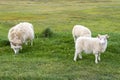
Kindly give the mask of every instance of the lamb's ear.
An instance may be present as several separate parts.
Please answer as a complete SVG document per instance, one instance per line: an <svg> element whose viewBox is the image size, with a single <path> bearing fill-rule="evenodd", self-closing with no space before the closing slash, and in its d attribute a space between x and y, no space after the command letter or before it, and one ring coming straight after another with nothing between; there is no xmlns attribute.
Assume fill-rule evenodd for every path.
<svg viewBox="0 0 120 80"><path fill-rule="evenodd" d="M10 43L13 43L15 41L11 40Z"/></svg>
<svg viewBox="0 0 120 80"><path fill-rule="evenodd" d="M15 45L14 41L13 40L11 41L10 42L11 45Z"/></svg>
<svg viewBox="0 0 120 80"><path fill-rule="evenodd" d="M109 38L108 34L104 35L107 37L105 38Z"/></svg>
<svg viewBox="0 0 120 80"><path fill-rule="evenodd" d="M98 38L100 38L100 36L102 35L98 34Z"/></svg>

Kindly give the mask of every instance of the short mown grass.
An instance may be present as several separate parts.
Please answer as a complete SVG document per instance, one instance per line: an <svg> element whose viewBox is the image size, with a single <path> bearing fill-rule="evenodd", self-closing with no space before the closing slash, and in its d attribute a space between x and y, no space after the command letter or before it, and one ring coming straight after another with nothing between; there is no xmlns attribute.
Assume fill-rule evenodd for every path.
<svg viewBox="0 0 120 80"><path fill-rule="evenodd" d="M120 5L120 1L118 0L62 0L59 1L55 0L24 0L20 1L16 0L1 0L0 3L0 59L0 80L119 80L120 78L120 48L120 28L119 30L120 22ZM92 36L94 37L98 35L96 34L107 34L111 37L108 40L108 46L106 52L101 55L101 61L97 64L95 64L94 59L95 59L93 54L88 54L90 55L83 54L83 58L82 60L78 59L77 62L73 62L74 52L74 43L73 38L71 32L74 25L75 25L78 24L83 25L87 27L92 31ZM33 46L27 45L29 46L23 45L23 50L21 50L19 54L15 55L13 50L10 47L9 42L7 38L8 30L13 26L19 23L19 22L23 22L25 21L29 22L34 25L35 35L34 44ZM50 33L53 36L49 36ZM43 35L46 34L47 36Z"/></svg>

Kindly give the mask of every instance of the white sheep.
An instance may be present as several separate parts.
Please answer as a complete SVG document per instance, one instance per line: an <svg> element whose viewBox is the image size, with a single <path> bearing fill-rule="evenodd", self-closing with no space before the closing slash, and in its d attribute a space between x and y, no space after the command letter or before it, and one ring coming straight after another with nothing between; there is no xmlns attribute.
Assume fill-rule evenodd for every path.
<svg viewBox="0 0 120 80"><path fill-rule="evenodd" d="M19 50L22 49L22 45L23 43L27 44L28 41L31 41L31 46L33 44L34 34L33 25L31 23L25 22L21 22L23 23L20 23L11 28L8 33L8 38L10 42L11 48L14 50L15 54L19 53Z"/></svg>
<svg viewBox="0 0 120 80"><path fill-rule="evenodd" d="M76 39L79 37L84 37L82 36L87 37L91 37L91 32L88 28L81 25L75 25L72 30L72 34L74 39L74 42L76 42Z"/></svg>
<svg viewBox="0 0 120 80"><path fill-rule="evenodd" d="M98 63L98 59L100 62L100 54L104 52L106 50L107 46L107 38L110 37L106 34L107 35L100 35L99 33L98 37L94 38L90 37L80 37L76 40L75 49L74 61L76 61L78 54L79 56L79 58L82 59L82 57L81 53L84 51L86 53L93 53L95 56L95 63Z"/></svg>

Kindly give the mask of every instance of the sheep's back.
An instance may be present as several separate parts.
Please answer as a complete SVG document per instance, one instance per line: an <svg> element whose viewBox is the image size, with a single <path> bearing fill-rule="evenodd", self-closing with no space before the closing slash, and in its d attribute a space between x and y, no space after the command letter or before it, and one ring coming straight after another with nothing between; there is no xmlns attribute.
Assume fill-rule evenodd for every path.
<svg viewBox="0 0 120 80"><path fill-rule="evenodd" d="M72 34L76 36L80 36L83 37L81 36L91 37L91 31L87 28L83 26L79 25L76 25L73 27Z"/></svg>

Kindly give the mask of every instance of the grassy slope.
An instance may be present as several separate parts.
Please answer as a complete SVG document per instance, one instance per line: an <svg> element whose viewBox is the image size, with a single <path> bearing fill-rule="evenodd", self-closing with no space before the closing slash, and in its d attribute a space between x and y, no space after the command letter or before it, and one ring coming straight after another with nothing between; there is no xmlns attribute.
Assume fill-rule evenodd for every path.
<svg viewBox="0 0 120 80"><path fill-rule="evenodd" d="M0 36L0 44L4 45L0 47L0 78L3 79L7 80L20 79L20 80L24 79L31 80L35 79L52 80L107 80L119 80L120 78L120 66L120 54L119 56L120 50L119 51L120 45L120 32L119 25L120 27L119 21L120 17L119 12L120 14L120 1L118 0L100 0L102 1L96 0L97 1L91 0L86 0L82 1L78 0L59 0L61 1L53 0L44 0L36 1L38 0L30 1L25 0L23 1L19 1L15 0L9 1L11 0L7 0L3 1L0 1L0 31L1 29ZM81 24L86 26L92 30L93 36L95 36L99 33L104 34L106 33L110 35L110 39L108 41L108 48L105 54L101 55L102 60L97 66L94 62L94 56L92 55L83 55L83 60L79 60L76 62L73 61L74 51L74 44L73 39L71 33L72 27L76 24ZM7 46L3 44L3 40L7 40L7 33L10 27L11 27L21 21L27 21L33 23L35 29L35 33L40 34L46 27L50 27L54 32L55 33L53 37L49 38L44 38L40 37L35 39L34 41L34 45L33 47L29 46L24 46L23 50L21 51L19 55L15 56L13 52L10 48L10 46Z"/></svg>

